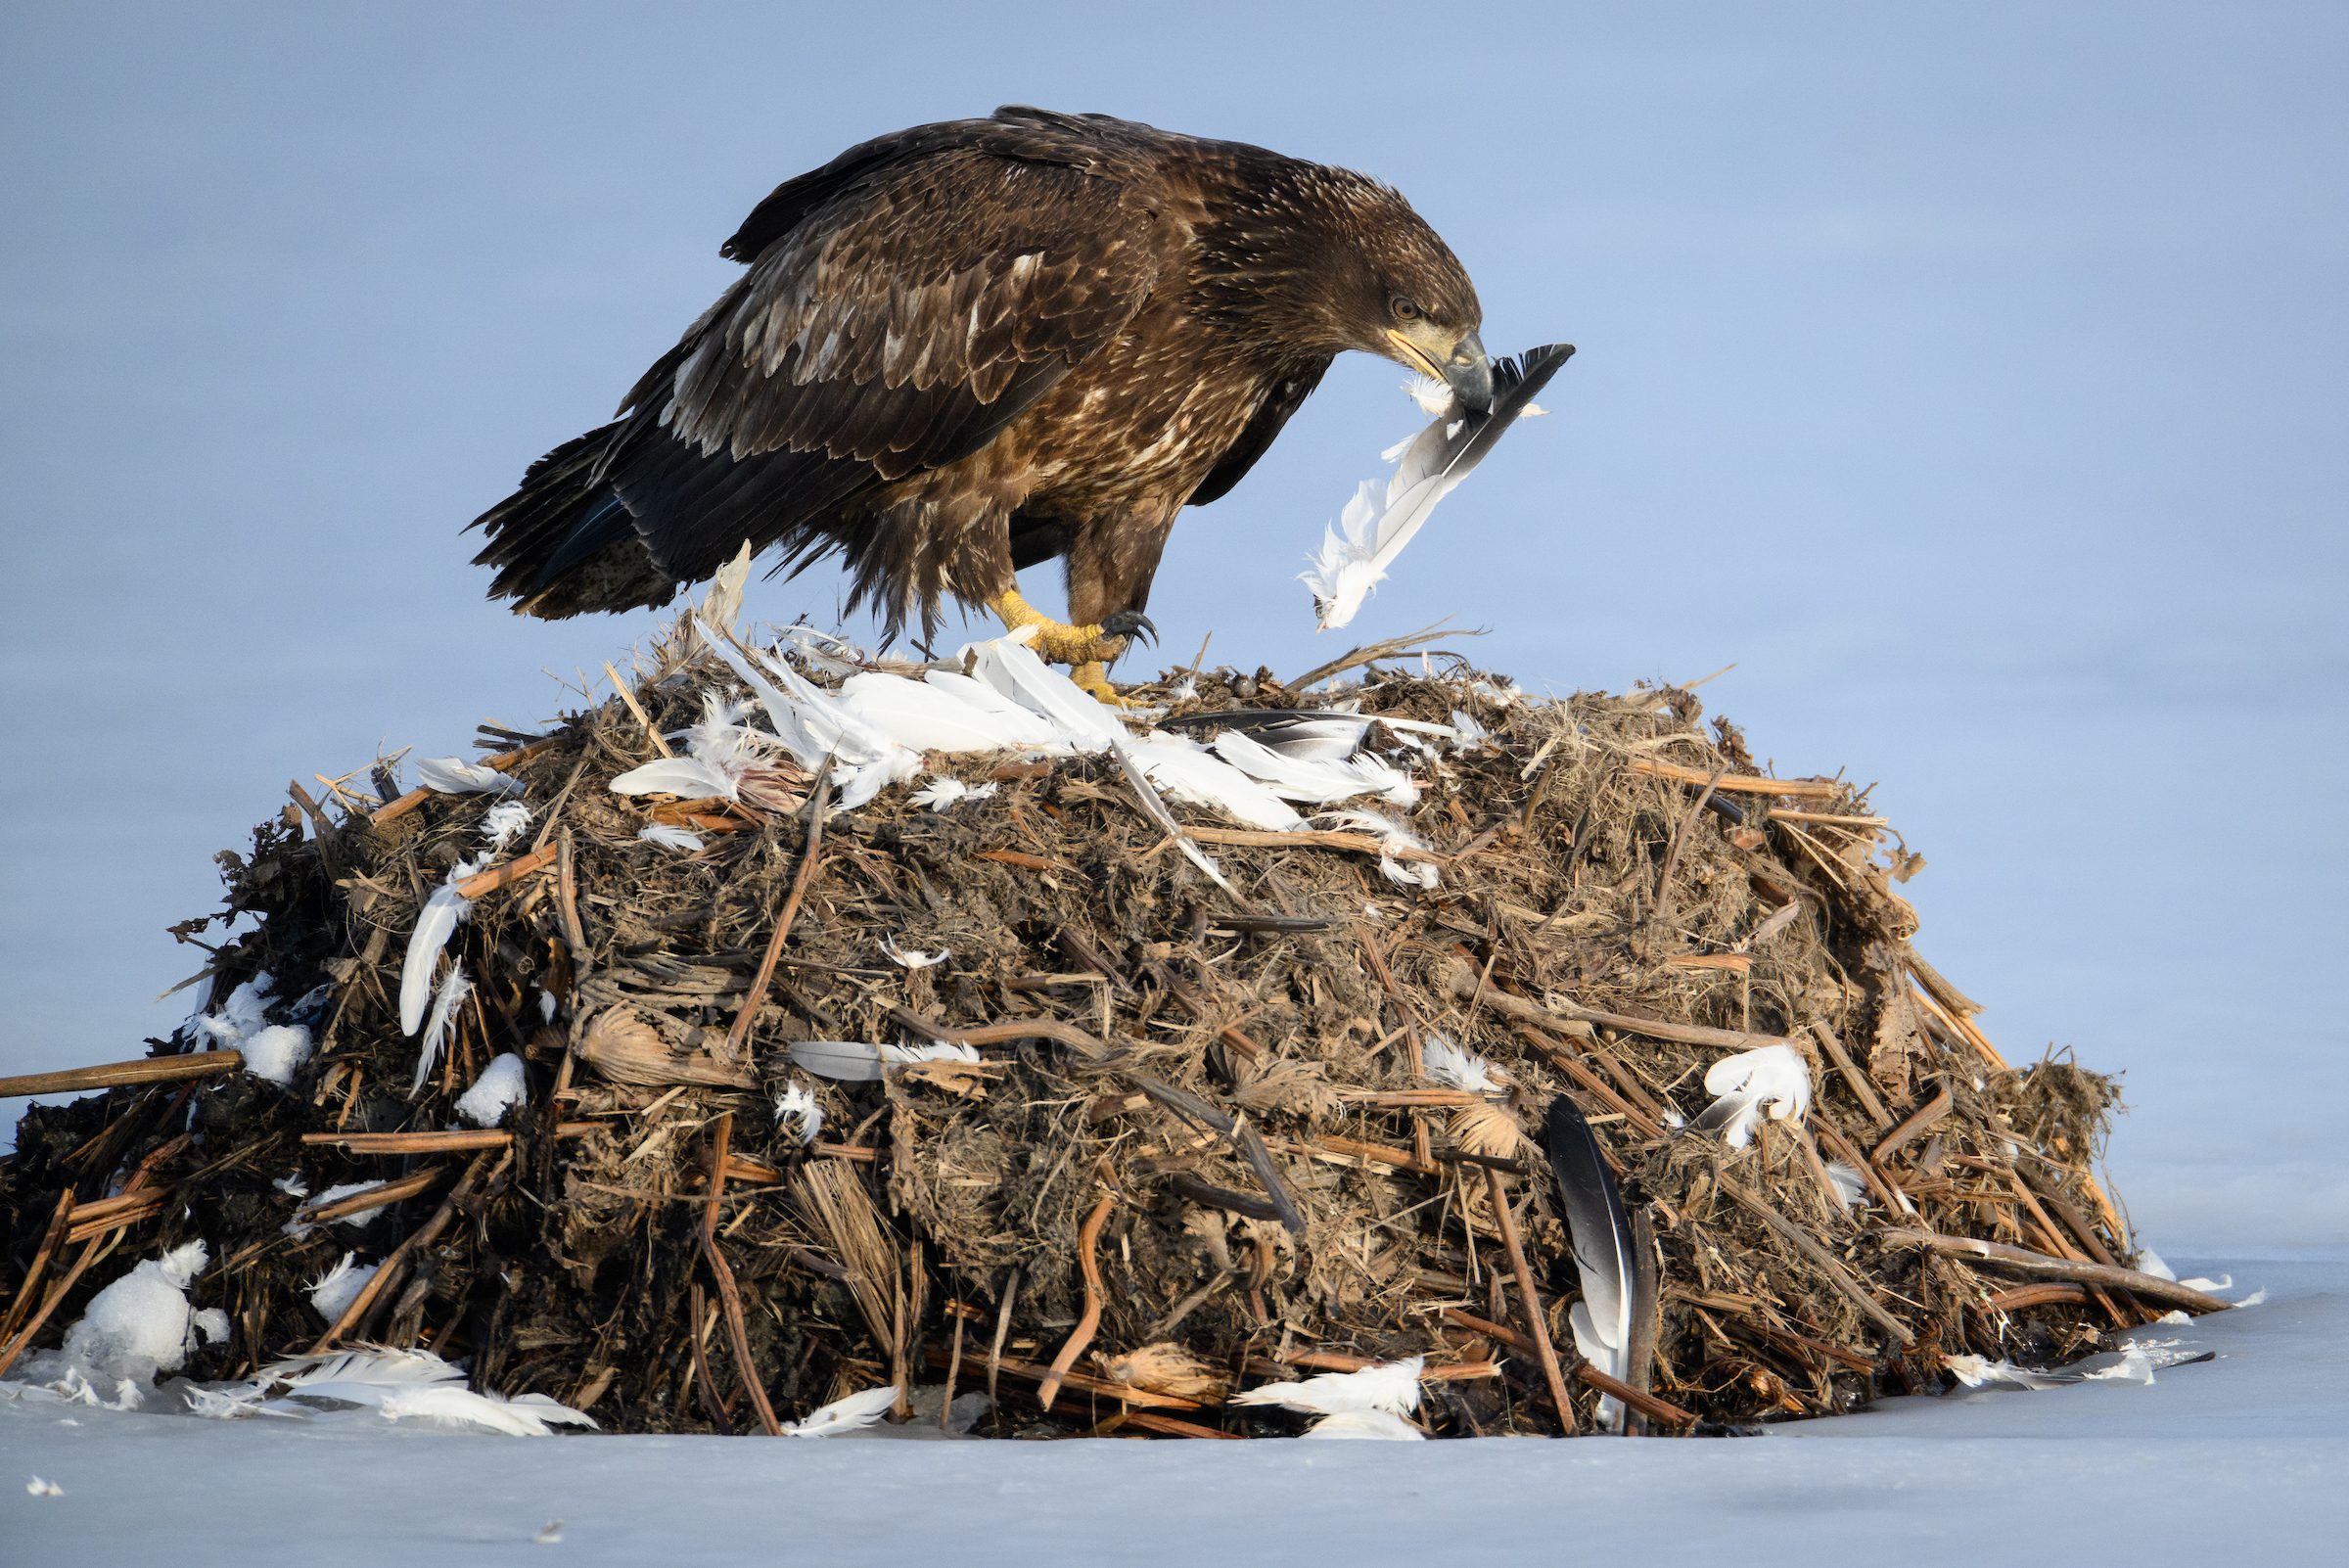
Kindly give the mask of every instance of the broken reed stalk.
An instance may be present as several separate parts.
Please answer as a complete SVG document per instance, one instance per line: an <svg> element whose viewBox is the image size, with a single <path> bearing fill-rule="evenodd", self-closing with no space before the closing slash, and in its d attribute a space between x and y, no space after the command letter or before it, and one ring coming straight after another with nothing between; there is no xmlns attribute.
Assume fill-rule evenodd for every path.
<svg viewBox="0 0 2349 1568"><path fill-rule="evenodd" d="M73 1265L34 1311L15 1339L0 1349L0 1378L4 1376L47 1321L52 1313L100 1255L106 1243L101 1240L91 1240Z"/></svg>
<svg viewBox="0 0 2349 1568"><path fill-rule="evenodd" d="M2060 1259L2004 1244L1910 1228L1891 1228L1871 1233L1880 1245L1891 1247L1920 1247L1972 1263L1985 1264L2050 1278L2126 1289L2142 1297L2202 1314L2229 1310L2236 1305L2172 1281L2125 1268Z"/></svg>
<svg viewBox="0 0 2349 1568"><path fill-rule="evenodd" d="M1039 1389L1039 1404L1048 1414L1077 1359L1090 1342L1101 1317L1102 1286L1096 1250L1099 1233L1117 1199L1115 1192L1103 1194L1084 1223L1079 1236L1079 1261L1083 1276L1085 1303L1080 1320L1052 1363Z"/></svg>
<svg viewBox="0 0 2349 1568"><path fill-rule="evenodd" d="M1282 848L1320 848L1378 855L1399 860L1440 864L1447 863L1445 855L1408 846L1385 847L1380 839L1372 834L1340 830L1310 830L1280 831L1188 827L1185 831L1199 843L1242 847Z"/></svg>
<svg viewBox="0 0 2349 1568"><path fill-rule="evenodd" d="M75 1094L123 1085L169 1083L242 1071L245 1057L234 1049L178 1054L67 1070L0 1079L0 1098Z"/></svg>
<svg viewBox="0 0 2349 1568"><path fill-rule="evenodd" d="M1506 992L1478 989L1479 968L1456 957L1448 973L1451 992L1462 999L1474 997L1479 1004L1513 1020L1555 1031L1562 1025L1590 1025L1659 1039L1743 1051L1783 1044L1807 1055L1801 1043L1783 1037L1653 1020L1570 1004L1549 1008L1541 1007Z"/></svg>
<svg viewBox="0 0 2349 1568"><path fill-rule="evenodd" d="M1868 1160L1880 1168L1902 1148L1950 1112L1954 1104L1954 1087L1945 1079L1936 1094L1926 1103L1896 1127L1871 1152Z"/></svg>
<svg viewBox="0 0 2349 1568"><path fill-rule="evenodd" d="M37 1288L48 1264L59 1248L65 1245L75 1204L73 1190L68 1186L61 1194L51 1220L24 1277L4 1314L0 1314L0 1344L6 1344L36 1298Z"/></svg>
<svg viewBox="0 0 2349 1568"><path fill-rule="evenodd" d="M781 1436L781 1430L751 1353L740 1290L733 1273L716 1243L715 1226L723 1188L733 1112L718 1115L711 1139L708 1175L710 1203L705 1208L696 1231L700 1249L716 1285L740 1382L749 1394L766 1436ZM697 1356L699 1327L696 1323Z"/></svg>
<svg viewBox="0 0 2349 1568"><path fill-rule="evenodd" d="M1488 1193L1515 1276L1521 1303L1546 1381L1559 1414L1570 1435L1575 1431L1575 1422L1558 1360L1550 1342L1543 1310L1530 1268L1521 1245L1499 1171L1486 1169Z"/></svg>
<svg viewBox="0 0 2349 1568"><path fill-rule="evenodd" d="M1805 799L1832 800L1844 787L1831 780L1780 780L1752 775L1727 773L1714 780L1714 775L1704 770L1659 761L1647 757L1634 756L1626 760L1631 771L1679 782L1702 786L1714 781L1717 791Z"/></svg>
<svg viewBox="0 0 2349 1568"><path fill-rule="evenodd" d="M790 929L814 874L822 846L825 800L832 761L828 756L808 790L808 824L801 863L769 943L748 993L726 1039L725 1057L730 1061L743 1061L750 1033L764 1001Z"/></svg>

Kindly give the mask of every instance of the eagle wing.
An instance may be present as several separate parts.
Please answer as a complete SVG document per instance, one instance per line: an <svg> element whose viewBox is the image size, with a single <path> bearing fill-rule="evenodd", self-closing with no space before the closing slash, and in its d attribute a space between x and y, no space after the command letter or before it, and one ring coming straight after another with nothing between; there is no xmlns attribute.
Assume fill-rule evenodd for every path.
<svg viewBox="0 0 2349 1568"><path fill-rule="evenodd" d="M1034 120L958 121L870 143L776 190L727 247L737 257L756 245L750 269L633 389L600 467L662 571L688 582L709 575L748 538L757 550L780 540L797 551L820 548L823 514L858 491L970 455L1115 335L1138 310L1188 236L1153 184L1146 149L1127 143L1116 123L1039 114Z"/></svg>

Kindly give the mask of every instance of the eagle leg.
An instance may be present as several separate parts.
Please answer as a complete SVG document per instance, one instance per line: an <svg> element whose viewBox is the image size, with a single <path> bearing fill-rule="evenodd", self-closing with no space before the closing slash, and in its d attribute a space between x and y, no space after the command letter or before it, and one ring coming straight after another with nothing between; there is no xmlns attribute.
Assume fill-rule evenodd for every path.
<svg viewBox="0 0 2349 1568"><path fill-rule="evenodd" d="M988 601L988 607L1013 631L1032 625L1038 628L1034 645L1040 656L1049 662L1071 666L1073 681L1106 704L1124 706L1106 678L1105 664L1124 653L1128 639L1115 633L1138 627L1093 625L1074 626L1056 622L1028 605L1015 586Z"/></svg>

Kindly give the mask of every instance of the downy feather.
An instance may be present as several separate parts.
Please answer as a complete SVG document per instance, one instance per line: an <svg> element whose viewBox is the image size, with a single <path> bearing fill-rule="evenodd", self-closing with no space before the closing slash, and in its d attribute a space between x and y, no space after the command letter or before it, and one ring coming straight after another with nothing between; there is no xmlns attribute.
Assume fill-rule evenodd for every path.
<svg viewBox="0 0 2349 1568"><path fill-rule="evenodd" d="M1377 1409L1401 1416L1416 1411L1420 1397L1419 1379L1426 1358L1414 1357L1399 1361L1375 1365L1351 1372L1321 1374L1301 1381L1271 1383L1231 1397L1228 1403L1238 1405L1274 1405L1294 1410L1325 1414Z"/></svg>
<svg viewBox="0 0 2349 1568"><path fill-rule="evenodd" d="M898 1390L893 1385L881 1385L852 1395L818 1408L803 1420L781 1424L783 1435L806 1438L823 1438L851 1433L877 1423L896 1404Z"/></svg>

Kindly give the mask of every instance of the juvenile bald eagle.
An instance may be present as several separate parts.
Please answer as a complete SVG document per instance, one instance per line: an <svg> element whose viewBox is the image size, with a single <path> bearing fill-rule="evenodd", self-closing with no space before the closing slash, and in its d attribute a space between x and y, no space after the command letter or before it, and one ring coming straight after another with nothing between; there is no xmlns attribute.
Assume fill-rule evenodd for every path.
<svg viewBox="0 0 2349 1568"><path fill-rule="evenodd" d="M868 142L775 189L720 251L749 269L629 391L617 421L563 444L531 466L519 491L482 517L493 595L543 618L660 605L750 547L779 546L794 570L837 551L853 576L851 604L874 604L894 633L915 615L934 632L943 596L990 609L1010 626L1039 625L1038 650L1112 702L1103 667L1134 632L1155 631L1142 612L1175 513L1230 491L1344 349L1365 350L1450 384L1466 407L1489 408L1493 385L1476 292L1457 258L1398 193L1362 175L1114 118L1007 106L990 118L927 124ZM1057 557L1066 561L1069 624L1053 623L1022 601L1014 571Z"/></svg>

